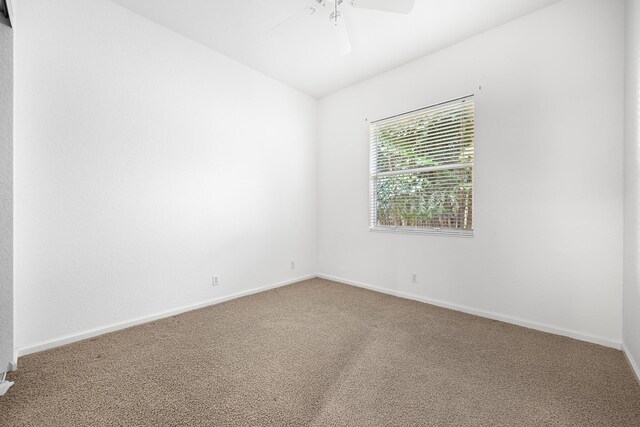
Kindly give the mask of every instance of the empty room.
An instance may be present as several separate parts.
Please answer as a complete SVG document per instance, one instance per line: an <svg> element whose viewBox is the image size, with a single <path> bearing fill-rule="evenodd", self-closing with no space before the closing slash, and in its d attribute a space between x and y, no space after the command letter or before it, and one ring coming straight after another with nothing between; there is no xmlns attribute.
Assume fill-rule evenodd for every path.
<svg viewBox="0 0 640 427"><path fill-rule="evenodd" d="M640 426L640 0L0 0L0 426Z"/></svg>

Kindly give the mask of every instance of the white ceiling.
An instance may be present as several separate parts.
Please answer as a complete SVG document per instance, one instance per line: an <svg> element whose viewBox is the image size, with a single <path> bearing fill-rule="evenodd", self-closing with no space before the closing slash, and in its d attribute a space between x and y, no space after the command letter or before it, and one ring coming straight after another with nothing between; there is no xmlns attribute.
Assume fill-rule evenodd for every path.
<svg viewBox="0 0 640 427"><path fill-rule="evenodd" d="M336 43L328 17L329 11L317 4L314 0L110 0L145 17L317 98L325 96L337 90L416 59L436 50L552 4L560 0L417 0L414 10L407 15L352 8L345 2L342 7L351 38L353 53L349 56L340 56L337 52ZM305 11L306 6L317 6L318 12L312 15ZM271 31L273 27L294 14L296 15Z"/></svg>

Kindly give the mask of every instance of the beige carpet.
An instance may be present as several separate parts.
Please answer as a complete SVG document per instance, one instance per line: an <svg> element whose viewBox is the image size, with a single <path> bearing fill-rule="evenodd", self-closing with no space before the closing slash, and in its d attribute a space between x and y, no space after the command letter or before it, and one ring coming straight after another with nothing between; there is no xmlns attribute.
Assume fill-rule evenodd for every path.
<svg viewBox="0 0 640 427"><path fill-rule="evenodd" d="M20 358L18 371L9 376L17 383L0 402L1 426L246 426L250 425L333 426L555 426L640 426L640 388L621 352L611 349L322 280L315 279Z"/></svg>

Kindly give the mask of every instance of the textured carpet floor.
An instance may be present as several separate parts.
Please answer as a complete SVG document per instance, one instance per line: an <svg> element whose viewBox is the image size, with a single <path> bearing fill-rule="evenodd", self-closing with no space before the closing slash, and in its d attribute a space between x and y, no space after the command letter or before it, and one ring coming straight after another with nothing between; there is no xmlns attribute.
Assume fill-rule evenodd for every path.
<svg viewBox="0 0 640 427"><path fill-rule="evenodd" d="M242 426L254 425L329 426L552 426L640 426L640 388L620 351L326 281L314 279L20 358L18 371L9 376L17 383L0 402L0 423L4 426Z"/></svg>

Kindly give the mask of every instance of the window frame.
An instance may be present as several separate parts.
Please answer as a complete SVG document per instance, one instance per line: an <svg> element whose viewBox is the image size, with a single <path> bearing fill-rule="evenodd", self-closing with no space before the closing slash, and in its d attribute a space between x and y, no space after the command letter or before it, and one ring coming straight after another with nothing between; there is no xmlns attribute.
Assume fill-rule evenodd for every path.
<svg viewBox="0 0 640 427"><path fill-rule="evenodd" d="M471 94L452 99L379 119L369 122L369 152L370 156L369 173L369 231L378 233L415 234L472 238L475 234L475 158L476 152L475 95ZM376 123L405 116L432 109L451 103L463 102L470 99L473 103L473 159L472 163L451 164L402 170L405 173L415 171L414 173L426 172L440 170L451 170L459 168L466 168L470 166L471 170L471 228L467 229L428 227L394 226L385 226L375 225L377 215L375 201L375 177L399 174L390 172L375 172L375 160L372 155L373 149L372 126Z"/></svg>

